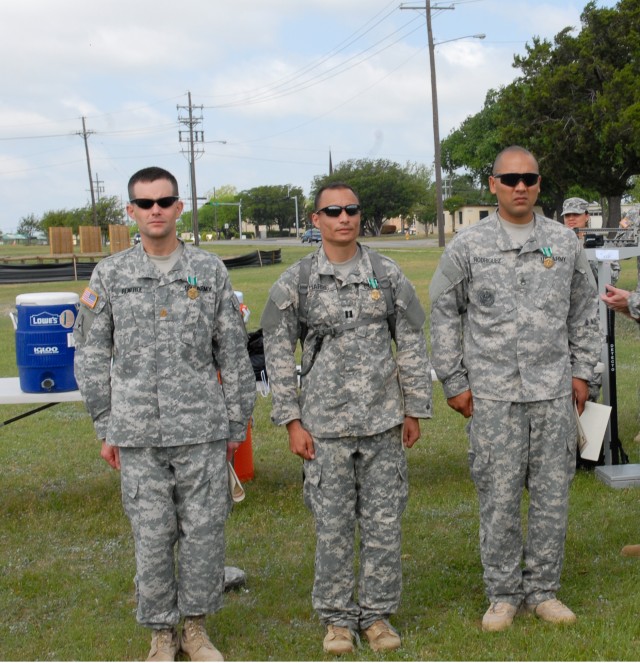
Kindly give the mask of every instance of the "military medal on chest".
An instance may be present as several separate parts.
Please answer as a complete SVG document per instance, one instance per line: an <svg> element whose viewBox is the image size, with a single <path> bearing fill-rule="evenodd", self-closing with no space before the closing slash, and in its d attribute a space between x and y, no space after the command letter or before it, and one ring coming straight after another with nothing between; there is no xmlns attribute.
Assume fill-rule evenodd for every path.
<svg viewBox="0 0 640 663"><path fill-rule="evenodd" d="M190 299L195 300L199 295L196 285L197 285L197 277L193 276L188 276L188 283L192 286L188 289L187 294Z"/></svg>
<svg viewBox="0 0 640 663"><path fill-rule="evenodd" d="M541 250L544 256L543 262L543 266L548 269L554 266L555 261L552 255L552 251L551 247L542 247Z"/></svg>
<svg viewBox="0 0 640 663"><path fill-rule="evenodd" d="M368 283L371 289L371 297L373 301L377 301L380 297L380 292L378 283L376 278L369 278Z"/></svg>

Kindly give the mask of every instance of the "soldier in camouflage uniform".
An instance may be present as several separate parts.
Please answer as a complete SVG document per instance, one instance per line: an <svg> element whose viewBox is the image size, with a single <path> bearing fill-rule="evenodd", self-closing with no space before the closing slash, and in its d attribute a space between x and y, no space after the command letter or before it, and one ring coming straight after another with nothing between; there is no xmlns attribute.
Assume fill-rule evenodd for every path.
<svg viewBox="0 0 640 663"><path fill-rule="evenodd" d="M478 492L480 511L480 545L486 591L490 604L481 624L486 632L508 629L520 606L550 622L574 623L576 616L556 598L564 553L569 486L575 472L576 432L574 402L581 413L588 396L588 384L600 354L596 288L585 253L574 232L533 212L539 189L538 163L531 153L515 145L498 154L488 185L498 199L498 211L455 237L445 250L431 284L431 331L433 364L451 408L473 419L468 426L470 471ZM527 537L523 548L521 518L522 492L526 484L529 494Z"/></svg>
<svg viewBox="0 0 640 663"><path fill-rule="evenodd" d="M584 199L577 197L572 197L564 200L563 204L562 215L564 225L573 230L589 229L590 225L589 203ZM602 384L602 373L605 365L600 361L589 384L589 400L595 402L599 401ZM579 448L576 453L576 468L591 470L598 464L602 464L604 456L604 451L601 452L601 459L597 461L582 459ZM620 272L620 263L616 261L610 261L610 277L612 285L617 282ZM600 260L588 260L597 286L599 279L599 270ZM584 244L585 232L577 232L579 240ZM600 339L603 346L606 342L606 336L602 334Z"/></svg>
<svg viewBox="0 0 640 663"><path fill-rule="evenodd" d="M273 396L272 421L287 426L291 451L304 459L304 498L314 515L317 538L313 606L327 629L323 650L335 654L352 652L359 629L363 631L374 651L397 649L402 642L387 620L397 609L401 596L400 523L408 496L407 467L404 447L412 447L420 435L419 418L431 417L431 372L423 330L425 315L412 285L394 262L379 255L390 283L394 301L396 356L392 352L391 333L384 296L373 269L370 249L357 243L361 218L358 198L351 188L338 182L318 191L313 222L322 234L322 247L312 256L307 295L308 331L303 347L300 391L294 353L301 330L299 303L301 261L287 270L271 289L262 318L267 369ZM361 534L357 599L354 572L354 541L356 524Z"/></svg>
<svg viewBox="0 0 640 663"><path fill-rule="evenodd" d="M564 225L571 229L586 229L590 227L589 203L584 199L576 197L566 199L563 203L562 215ZM611 283L615 284L619 278L620 270L620 265L618 261L610 261ZM599 260L588 260L597 284L598 280L598 272ZM578 236L582 241L584 238L584 233L579 232Z"/></svg>
<svg viewBox="0 0 640 663"><path fill-rule="evenodd" d="M100 261L83 295L74 333L76 345L75 370L78 384L102 445L101 456L113 467L121 470L122 503L133 528L136 552L137 620L154 631L148 660L174 660L179 647L193 660L223 660L204 630L205 615L221 608L224 586L224 524L230 508L226 460L245 437L255 398L255 380L246 348L246 332L224 263L210 253L186 245L176 238L176 221L183 209L175 177L161 168L146 168L130 178L128 213L138 224L142 243ZM183 615L185 620L179 642L176 628Z"/></svg>

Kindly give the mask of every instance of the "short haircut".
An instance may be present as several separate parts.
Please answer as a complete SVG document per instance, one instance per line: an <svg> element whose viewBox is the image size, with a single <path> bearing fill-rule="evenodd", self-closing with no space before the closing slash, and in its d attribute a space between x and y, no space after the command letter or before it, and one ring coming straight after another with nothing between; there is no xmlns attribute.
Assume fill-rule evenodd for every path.
<svg viewBox="0 0 640 663"><path fill-rule="evenodd" d="M321 196L325 191L330 190L338 190L345 189L351 191L358 201L358 203L360 202L359 198L357 194L351 186L343 182L332 182L321 187L316 194L314 200L314 211L317 211L319 203Z"/></svg>
<svg viewBox="0 0 640 663"><path fill-rule="evenodd" d="M138 171L132 175L128 183L128 194L131 201L134 197L134 192L133 190L136 183L141 182L152 182L163 179L167 180L171 183L173 190L173 195L178 196L179 194L177 179L168 171L159 167L148 167Z"/></svg>
<svg viewBox="0 0 640 663"><path fill-rule="evenodd" d="M495 159L493 165L492 174L495 176L499 172L498 167L502 158L507 154L512 153L519 153L524 154L532 158L536 165L536 170L539 174L539 166L537 160L533 154L527 149L517 145L511 145L500 152Z"/></svg>

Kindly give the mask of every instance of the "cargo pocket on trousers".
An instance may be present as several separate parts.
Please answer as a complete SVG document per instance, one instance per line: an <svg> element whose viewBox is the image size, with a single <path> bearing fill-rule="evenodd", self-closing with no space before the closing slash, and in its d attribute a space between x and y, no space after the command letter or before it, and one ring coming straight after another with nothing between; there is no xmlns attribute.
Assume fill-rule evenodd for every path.
<svg viewBox="0 0 640 663"><path fill-rule="evenodd" d="M139 513L139 509L137 507L137 502L139 495L139 481L137 477L124 473L121 476L121 490L123 507L127 516L133 525Z"/></svg>
<svg viewBox="0 0 640 663"><path fill-rule="evenodd" d="M567 451L566 464L567 462L567 476L569 481L571 481L575 474L577 465L576 460L578 452L578 434L577 425L573 412L570 417L572 424L571 429L566 439Z"/></svg>
<svg viewBox="0 0 640 663"><path fill-rule="evenodd" d="M303 468L303 495L305 504L311 511L316 519L320 518L322 502L322 491L321 487L322 469L321 463L317 459L312 461L304 461Z"/></svg>
<svg viewBox="0 0 640 663"><path fill-rule="evenodd" d="M228 481L227 466L225 461L222 477L217 471L211 473L209 477L197 488L192 497L193 503L201 506L202 513L207 514L206 521L213 527L223 527L231 511L233 504L230 494Z"/></svg>
<svg viewBox="0 0 640 663"><path fill-rule="evenodd" d="M401 516L405 511L408 501L409 490L408 471L406 455L403 448L397 464L398 488L398 515Z"/></svg>

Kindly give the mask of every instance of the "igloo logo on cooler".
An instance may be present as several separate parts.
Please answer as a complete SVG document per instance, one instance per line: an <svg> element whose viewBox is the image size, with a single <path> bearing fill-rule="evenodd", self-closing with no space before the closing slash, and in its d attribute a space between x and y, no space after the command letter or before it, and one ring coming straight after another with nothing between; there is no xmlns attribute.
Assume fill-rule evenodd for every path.
<svg viewBox="0 0 640 663"><path fill-rule="evenodd" d="M35 346L33 352L37 355L54 355L59 354L59 348L56 346Z"/></svg>

